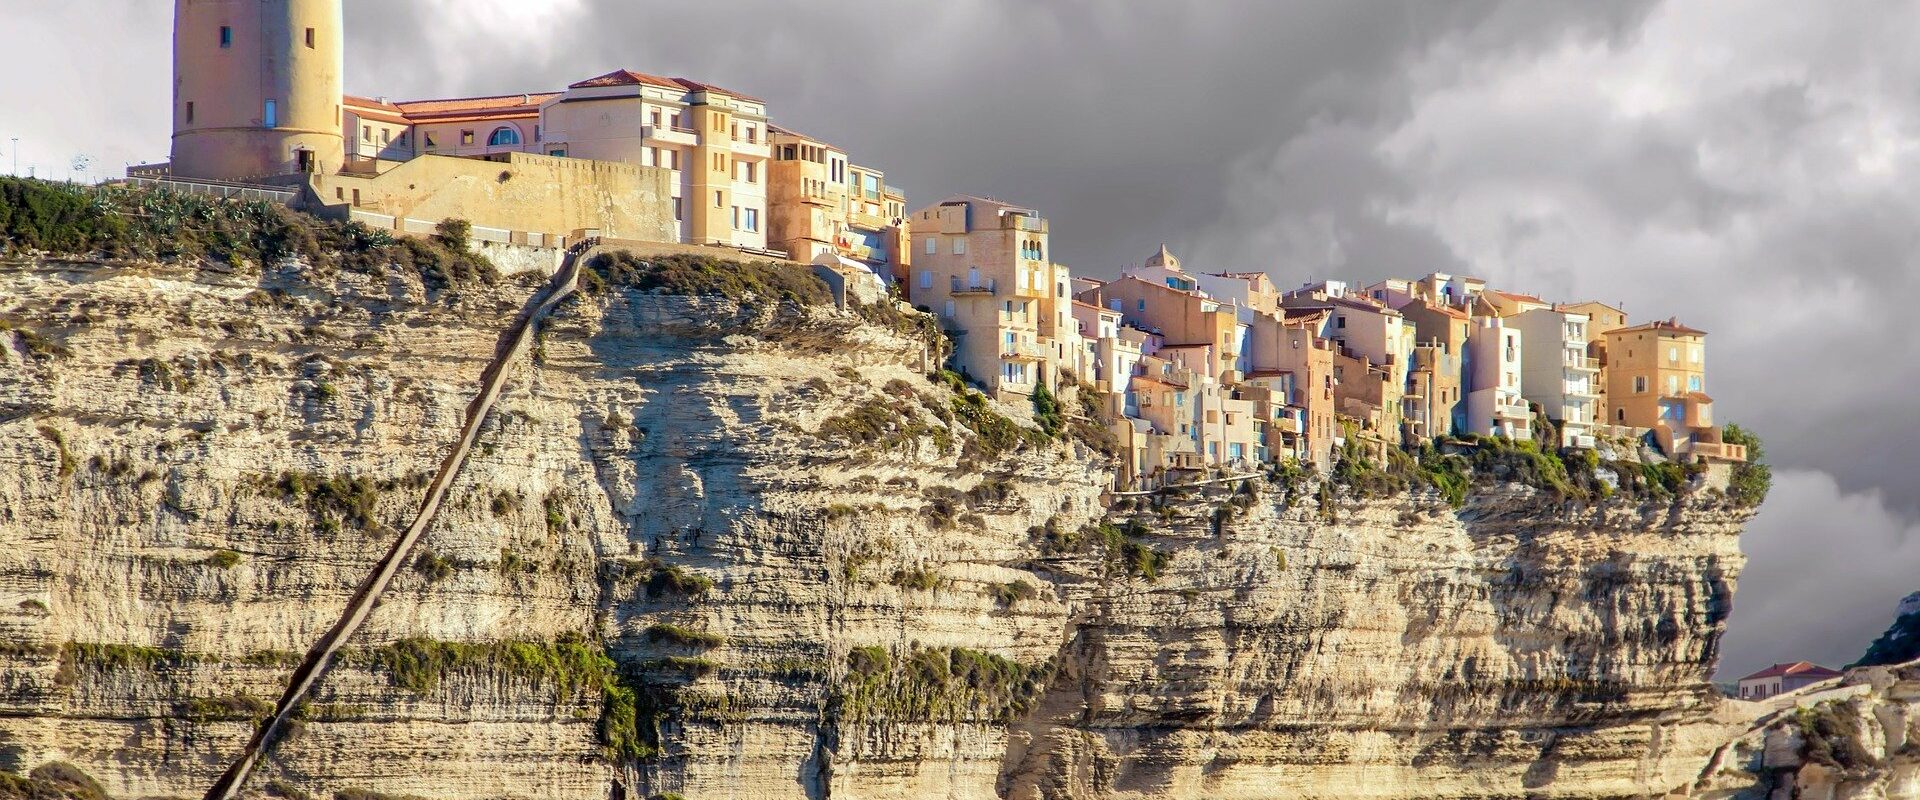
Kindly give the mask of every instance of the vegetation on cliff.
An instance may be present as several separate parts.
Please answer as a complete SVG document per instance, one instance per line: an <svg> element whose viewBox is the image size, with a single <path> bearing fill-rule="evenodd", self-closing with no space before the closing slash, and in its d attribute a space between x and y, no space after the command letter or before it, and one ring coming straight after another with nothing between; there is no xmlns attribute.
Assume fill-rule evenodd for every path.
<svg viewBox="0 0 1920 800"><path fill-rule="evenodd" d="M293 258L301 259L310 276L319 277L338 270L381 276L390 268L415 275L431 289L497 282L498 275L489 261L441 238L401 237L357 223L329 221L272 203L229 201L162 190L113 186L80 186L0 176L0 254L24 250L66 255L177 262L207 262L255 268Z"/></svg>
<svg viewBox="0 0 1920 800"><path fill-rule="evenodd" d="M1463 506L1472 489L1512 482L1529 486L1564 500L1592 502L1620 495L1637 500L1669 501L1693 491L1694 478L1706 470L1704 464L1603 458L1594 450L1553 450L1532 441L1470 435L1450 437L1412 449L1389 446L1382 448L1384 459L1376 456L1377 451L1350 433L1338 451L1329 481L1359 497L1383 498L1414 489L1431 488L1440 492L1453 507ZM1737 505L1751 506L1763 499L1770 479L1766 465L1750 463L1735 466L1726 496ZM1728 427L1758 446L1758 440L1735 426Z"/></svg>
<svg viewBox="0 0 1920 800"><path fill-rule="evenodd" d="M998 655L965 648L915 648L897 657L882 646L855 647L847 656L847 675L828 700L830 713L845 722L881 721L885 722L958 721L1008 722L1026 713L1045 686L1052 671L1051 665L1025 665Z"/></svg>
<svg viewBox="0 0 1920 800"><path fill-rule="evenodd" d="M707 255L675 254L642 257L626 251L616 251L595 256L582 274L581 290L589 296L605 295L611 289L623 288L669 295L700 296L720 296L740 303L755 299L793 302L805 306L829 305L834 301L827 284L805 267L763 261L736 261Z"/></svg>

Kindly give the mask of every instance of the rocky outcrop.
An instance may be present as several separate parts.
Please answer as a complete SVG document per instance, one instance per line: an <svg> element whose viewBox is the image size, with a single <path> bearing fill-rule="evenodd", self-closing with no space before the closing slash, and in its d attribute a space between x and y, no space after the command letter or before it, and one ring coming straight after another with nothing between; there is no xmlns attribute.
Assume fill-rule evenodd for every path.
<svg viewBox="0 0 1920 800"><path fill-rule="evenodd" d="M1793 800L1797 798L1831 798L1835 800L1912 800L1920 797L1920 663L1852 668L1843 679L1812 687L1759 715L1758 723L1719 752L1686 796L1720 800Z"/></svg>
<svg viewBox="0 0 1920 800"><path fill-rule="evenodd" d="M930 343L911 319L864 309L609 291L572 301L543 327L529 367L516 372L418 553L257 773L250 791L290 796L369 792L439 798L560 797L1640 797L1689 783L1722 740L1708 675L1741 562L1736 537L1749 512L1709 498L1571 505L1516 483L1481 487L1458 509L1433 492L1359 498L1287 473L1109 509L1105 460L1085 444L1033 433L1023 408L989 403L924 376ZM292 265L260 274L39 259L0 263L0 507L0 772L69 764L118 797L197 797L240 749L300 653L331 624L419 498L503 329L538 279L426 289L405 275L339 271L319 280Z"/></svg>

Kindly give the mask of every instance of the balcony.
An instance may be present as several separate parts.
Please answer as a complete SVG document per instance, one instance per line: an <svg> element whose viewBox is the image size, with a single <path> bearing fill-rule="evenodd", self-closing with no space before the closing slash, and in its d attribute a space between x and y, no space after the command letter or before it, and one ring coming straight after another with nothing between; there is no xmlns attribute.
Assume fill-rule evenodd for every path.
<svg viewBox="0 0 1920 800"><path fill-rule="evenodd" d="M1567 397L1596 399L1600 396L1592 383L1587 381L1564 381L1563 395Z"/></svg>
<svg viewBox="0 0 1920 800"><path fill-rule="evenodd" d="M692 129L673 126L644 125L642 129L642 138L652 143L679 146L695 146L698 142L698 133Z"/></svg>
<svg viewBox="0 0 1920 800"><path fill-rule="evenodd" d="M978 283L964 283L959 276L950 276L950 294L960 295L965 294L977 294L992 295L997 294L997 280L993 278L988 278Z"/></svg>
<svg viewBox="0 0 1920 800"><path fill-rule="evenodd" d="M1598 359L1568 353L1564 359L1564 366L1569 369L1587 372L1598 372L1600 366Z"/></svg>
<svg viewBox="0 0 1920 800"><path fill-rule="evenodd" d="M889 197L896 198L904 200L904 193L899 189L890 185L886 185L883 189L883 195Z"/></svg>
<svg viewBox="0 0 1920 800"><path fill-rule="evenodd" d="M1494 408L1494 416L1499 419L1526 421L1531 419L1531 414L1525 402L1504 402L1496 401Z"/></svg>
<svg viewBox="0 0 1920 800"><path fill-rule="evenodd" d="M1009 343L1003 342L1001 346L1001 356L1003 360L1019 360L1040 361L1048 359L1051 354L1046 346L1032 342L1021 342Z"/></svg>
<svg viewBox="0 0 1920 800"><path fill-rule="evenodd" d="M1689 449L1698 458L1720 460L1734 462L1746 462L1748 457L1746 446L1721 442L1706 442L1694 441Z"/></svg>
<svg viewBox="0 0 1920 800"><path fill-rule="evenodd" d="M1010 214L1003 218L1006 220L1005 227L1023 231L1041 233L1047 233L1047 223L1045 219L1023 215Z"/></svg>
<svg viewBox="0 0 1920 800"><path fill-rule="evenodd" d="M765 160L771 158L771 145L764 139L757 141L749 141L742 139L733 139L731 143L731 152L738 158Z"/></svg>
<svg viewBox="0 0 1920 800"><path fill-rule="evenodd" d="M880 215L855 210L849 212L849 223L855 227L878 231L891 226L891 220Z"/></svg>

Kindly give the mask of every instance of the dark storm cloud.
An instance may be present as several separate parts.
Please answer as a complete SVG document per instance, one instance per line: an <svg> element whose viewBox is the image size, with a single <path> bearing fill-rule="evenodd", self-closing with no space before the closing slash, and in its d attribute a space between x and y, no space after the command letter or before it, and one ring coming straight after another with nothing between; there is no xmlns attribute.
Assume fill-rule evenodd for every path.
<svg viewBox="0 0 1920 800"><path fill-rule="evenodd" d="M620 67L697 78L767 98L779 122L839 143L923 204L955 192L990 194L1037 207L1053 220L1055 253L1084 274L1111 275L1164 241L1199 269L1268 269L1280 283L1460 270L1541 295L1624 302L1637 319L1676 315L1710 331L1710 386L1720 417L1759 429L1775 462L1791 468L1744 544L1752 558L1727 648L1729 672L1803 656L1842 661L1881 627L1899 593L1920 586L1920 524L1920 326L1910 322L1920 267L1920 61L1920 15L1914 6L1843 0L1830 3L1246 2L774 2L636 3L625 0L348 0L348 91L399 98L541 91ZM86 152L116 171L121 161L165 157L167 125L166 3L95 0L28 4L7 13L15 45L0 51L0 74L36 77L0 83L0 148L14 135L44 176ZM109 58L70 58L77 36Z"/></svg>

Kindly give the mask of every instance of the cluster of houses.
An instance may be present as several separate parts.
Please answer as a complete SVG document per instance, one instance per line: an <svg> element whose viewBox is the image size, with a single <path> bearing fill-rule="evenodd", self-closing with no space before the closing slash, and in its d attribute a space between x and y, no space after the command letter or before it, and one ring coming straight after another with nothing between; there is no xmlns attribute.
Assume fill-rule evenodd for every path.
<svg viewBox="0 0 1920 800"><path fill-rule="evenodd" d="M1361 286L1327 280L1283 291L1265 272L1215 272L1188 268L1164 247L1111 281L1076 276L1049 258L1049 223L1034 210L982 197L957 196L914 212L906 220L912 258L897 289L914 304L936 314L956 339L955 368L1001 399L1080 384L1100 393L1114 419L1125 473L1138 485L1205 471L1250 467L1285 457L1327 468L1350 436L1372 447L1409 446L1448 435L1500 436L1566 448L1594 448L1598 437L1648 439L1671 457L1728 463L1745 460L1744 447L1721 440L1705 385L1705 332L1669 319L1631 325L1624 310L1599 302L1559 303L1490 288L1481 279L1440 273Z"/></svg>
<svg viewBox="0 0 1920 800"><path fill-rule="evenodd" d="M1327 467L1349 436L1381 448L1471 432L1585 449L1602 436L1650 437L1671 457L1740 462L1745 452L1719 435L1704 384L1704 333L1669 319L1631 326L1623 310L1595 302L1565 304L1493 289L1474 277L1438 274L1360 286L1329 280L1283 291L1265 273L1191 270L1164 248L1113 281L1076 277L1051 257L1048 224L1035 210L981 197L958 196L908 214L905 195L832 143L774 124L766 101L707 82L621 69L540 93L398 102L343 94L344 17L339 0L265 0L259 3L183 3L176 6L172 160L131 170L135 179L279 187L303 208L402 232L430 231L439 219L465 218L481 241L550 245L582 234L739 251L827 267L836 277L888 283L912 303L937 315L958 342L955 367L1000 398L1086 384L1102 395L1115 423L1125 475L1135 483L1290 458Z"/></svg>

